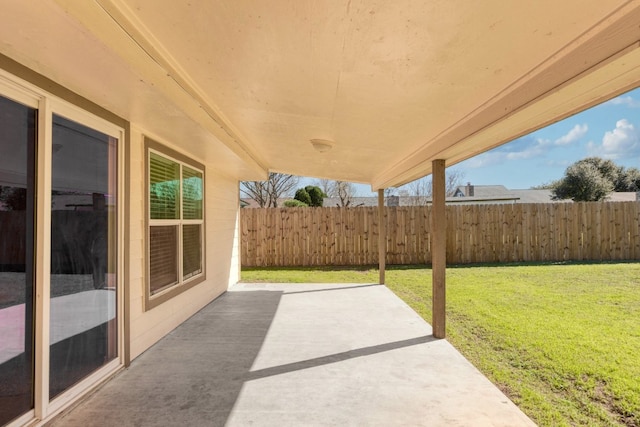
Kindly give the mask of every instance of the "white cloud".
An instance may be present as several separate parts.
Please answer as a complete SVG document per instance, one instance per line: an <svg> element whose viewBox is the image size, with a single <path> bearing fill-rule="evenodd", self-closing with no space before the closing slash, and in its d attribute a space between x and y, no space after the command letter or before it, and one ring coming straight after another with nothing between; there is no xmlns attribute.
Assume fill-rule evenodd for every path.
<svg viewBox="0 0 640 427"><path fill-rule="evenodd" d="M473 169L480 168L492 165L499 164L500 162L494 152L486 152L471 158L461 163L461 167Z"/></svg>
<svg viewBox="0 0 640 427"><path fill-rule="evenodd" d="M628 95L626 96L620 96L613 99L607 102L608 104L615 105L621 105L626 106L630 108L640 108L640 101L634 99L630 96Z"/></svg>
<svg viewBox="0 0 640 427"><path fill-rule="evenodd" d="M539 144L529 148L525 150L505 153L505 158L508 160L516 160L527 159L539 156L543 154L544 150L542 149L543 145Z"/></svg>
<svg viewBox="0 0 640 427"><path fill-rule="evenodd" d="M505 163L507 161L528 159L544 155L546 146L550 144L550 140L539 138L523 137L504 145L465 161L464 167L473 168L478 168Z"/></svg>
<svg viewBox="0 0 640 427"><path fill-rule="evenodd" d="M590 142L588 148L592 155L597 155L611 160L640 156L640 134L633 124L626 119L623 119L616 122L616 126L613 130L605 132L601 144Z"/></svg>
<svg viewBox="0 0 640 427"><path fill-rule="evenodd" d="M557 145L566 145L570 144L579 140L587 134L588 128L587 124L577 124L566 134L556 139L554 143Z"/></svg>
<svg viewBox="0 0 640 427"><path fill-rule="evenodd" d="M544 164L549 167L550 167L559 168L557 167L565 168L569 166L569 165L573 163L574 162L566 159L549 159L551 160L547 160Z"/></svg>
<svg viewBox="0 0 640 427"><path fill-rule="evenodd" d="M587 133L589 128L587 124L577 124L565 134L554 140L537 137L531 135L520 138L469 160L465 165L466 167L477 168L504 163L508 161L519 160L525 160L540 157L545 157L548 152L555 147L564 146L574 143L582 139Z"/></svg>

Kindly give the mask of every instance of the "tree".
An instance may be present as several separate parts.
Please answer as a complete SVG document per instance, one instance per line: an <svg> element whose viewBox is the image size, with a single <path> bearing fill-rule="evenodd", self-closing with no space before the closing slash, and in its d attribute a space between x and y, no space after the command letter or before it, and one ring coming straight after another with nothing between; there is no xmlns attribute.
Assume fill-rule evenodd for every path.
<svg viewBox="0 0 640 427"><path fill-rule="evenodd" d="M408 194L413 197L409 200L409 204L418 206L425 205L430 201L432 194L432 181L430 177L424 177L407 184L407 188ZM445 193L447 197L453 196L457 188L462 184L465 173L458 169L453 169L446 172L445 181Z"/></svg>
<svg viewBox="0 0 640 427"><path fill-rule="evenodd" d="M322 207L324 198L328 196L318 187L316 186L306 186L305 189L309 195L311 200L310 206L317 207Z"/></svg>
<svg viewBox="0 0 640 427"><path fill-rule="evenodd" d="M301 188L296 191L294 199L299 201L303 203L308 206L315 207L323 207L323 200L326 195L319 187L310 185L303 188Z"/></svg>
<svg viewBox="0 0 640 427"><path fill-rule="evenodd" d="M558 185L558 181L551 181L549 182L545 182L545 183L534 186L533 186L529 189L536 190L550 190L554 188Z"/></svg>
<svg viewBox="0 0 640 427"><path fill-rule="evenodd" d="M305 188L301 188L297 190L295 194L294 199L303 203L308 206L310 206L312 202L309 194L306 190Z"/></svg>
<svg viewBox="0 0 640 427"><path fill-rule="evenodd" d="M0 186L0 209L16 211L22 211L26 210L27 200L27 192L26 188L15 187L7 186Z"/></svg>
<svg viewBox="0 0 640 427"><path fill-rule="evenodd" d="M640 190L640 170L616 165L613 161L596 157L590 157L578 161L568 167L563 178L548 184L552 190L552 196L553 200L566 199L571 199L575 201L598 201L604 199L611 191L622 192L634 192Z"/></svg>
<svg viewBox="0 0 640 427"><path fill-rule="evenodd" d="M600 157L589 157L578 161L574 164L589 164L594 166L598 171L602 177L613 184L617 183L624 168L617 165L611 160L599 158Z"/></svg>
<svg viewBox="0 0 640 427"><path fill-rule="evenodd" d="M241 193L257 202L260 207L277 207L279 198L289 195L298 184L299 177L294 175L277 173L269 173L268 181L247 181L241 182L240 187Z"/></svg>
<svg viewBox="0 0 640 427"><path fill-rule="evenodd" d="M427 177L423 177L408 184L408 190L411 197L407 200L409 200L408 205L418 206L422 206L426 205L431 198L432 194L432 182L431 178Z"/></svg>
<svg viewBox="0 0 640 427"><path fill-rule="evenodd" d="M340 207L347 207L351 205L355 196L356 190L354 184L350 182L342 181L335 181L334 186L334 190L337 198L339 199Z"/></svg>
<svg viewBox="0 0 640 427"><path fill-rule="evenodd" d="M551 191L553 200L567 199L571 199L576 202L581 201L598 201L604 199L614 188L614 184L611 180L611 175L607 176L603 175L600 169L592 162L583 162L579 161L568 167L563 178L559 180Z"/></svg>
<svg viewBox="0 0 640 427"><path fill-rule="evenodd" d="M635 192L640 191L640 170L632 167L626 169L622 168L617 181L616 180L614 191L622 191Z"/></svg>
<svg viewBox="0 0 640 427"><path fill-rule="evenodd" d="M384 197L386 198L390 197L395 196L398 194L398 189L395 187L389 187L384 189Z"/></svg>
<svg viewBox="0 0 640 427"><path fill-rule="evenodd" d="M327 179L318 179L315 181L315 185L321 189L323 193L324 193L328 196L325 197L336 197L333 193L332 195L334 185L334 181Z"/></svg>
<svg viewBox="0 0 640 427"><path fill-rule="evenodd" d="M451 197L456 191L459 186L463 185L463 180L465 176L465 172L459 169L452 169L447 171L446 170L445 183L445 193L447 197Z"/></svg>
<svg viewBox="0 0 640 427"><path fill-rule="evenodd" d="M338 198L339 200L338 206L343 207L347 207L351 205L356 194L356 188L353 183L344 181L335 181L324 179L320 179L316 181L316 185L322 190L325 195L325 197Z"/></svg>

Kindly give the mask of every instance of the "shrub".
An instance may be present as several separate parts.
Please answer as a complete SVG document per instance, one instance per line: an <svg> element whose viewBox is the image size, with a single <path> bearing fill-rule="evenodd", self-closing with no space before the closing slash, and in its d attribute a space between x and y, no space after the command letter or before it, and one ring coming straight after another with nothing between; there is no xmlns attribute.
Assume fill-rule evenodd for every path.
<svg viewBox="0 0 640 427"><path fill-rule="evenodd" d="M288 200L283 203L283 206L286 207L308 207L308 205L306 203L302 202L299 200L294 199L292 200Z"/></svg>
<svg viewBox="0 0 640 427"><path fill-rule="evenodd" d="M311 200L310 206L317 207L323 207L323 200L326 195L319 187L315 186L306 186L305 189L309 196Z"/></svg>
<svg viewBox="0 0 640 427"><path fill-rule="evenodd" d="M307 206L310 206L312 202L311 203L311 198L305 188L301 188L296 191L294 199L303 203Z"/></svg>

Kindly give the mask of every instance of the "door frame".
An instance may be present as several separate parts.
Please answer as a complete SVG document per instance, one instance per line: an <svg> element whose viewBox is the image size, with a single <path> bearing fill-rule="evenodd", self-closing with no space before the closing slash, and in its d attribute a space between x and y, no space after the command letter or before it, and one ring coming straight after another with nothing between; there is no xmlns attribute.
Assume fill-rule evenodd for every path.
<svg viewBox="0 0 640 427"><path fill-rule="evenodd" d="M0 68L0 95L37 110L36 166L35 190L36 196L34 226L34 293L33 331L34 343L33 390L34 408L7 425L12 427L32 423L39 425L49 420L73 403L80 397L99 385L124 366L127 343L125 339L125 264L125 204L126 200L125 165L127 124L120 125L87 109L53 94ZM116 293L117 357L92 373L53 399L49 400L49 368L50 294L52 154L53 118L54 113L101 132L117 139L116 158L117 202L116 225Z"/></svg>

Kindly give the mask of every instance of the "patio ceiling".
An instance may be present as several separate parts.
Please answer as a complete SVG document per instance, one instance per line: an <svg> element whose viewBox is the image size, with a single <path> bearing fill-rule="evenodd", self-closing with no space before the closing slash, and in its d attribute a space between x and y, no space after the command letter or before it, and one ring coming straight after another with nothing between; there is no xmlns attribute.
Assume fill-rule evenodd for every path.
<svg viewBox="0 0 640 427"><path fill-rule="evenodd" d="M265 178L267 170L367 183L375 189L398 185L430 173L432 159L445 159L449 166L640 85L640 1L615 0L540 0L533 2L446 0L365 1L361 0L218 1L122 0L16 2L2 1L1 52L148 130L159 137L173 141L224 171L248 180ZM315 137L335 141L332 151L316 153L309 141Z"/></svg>

